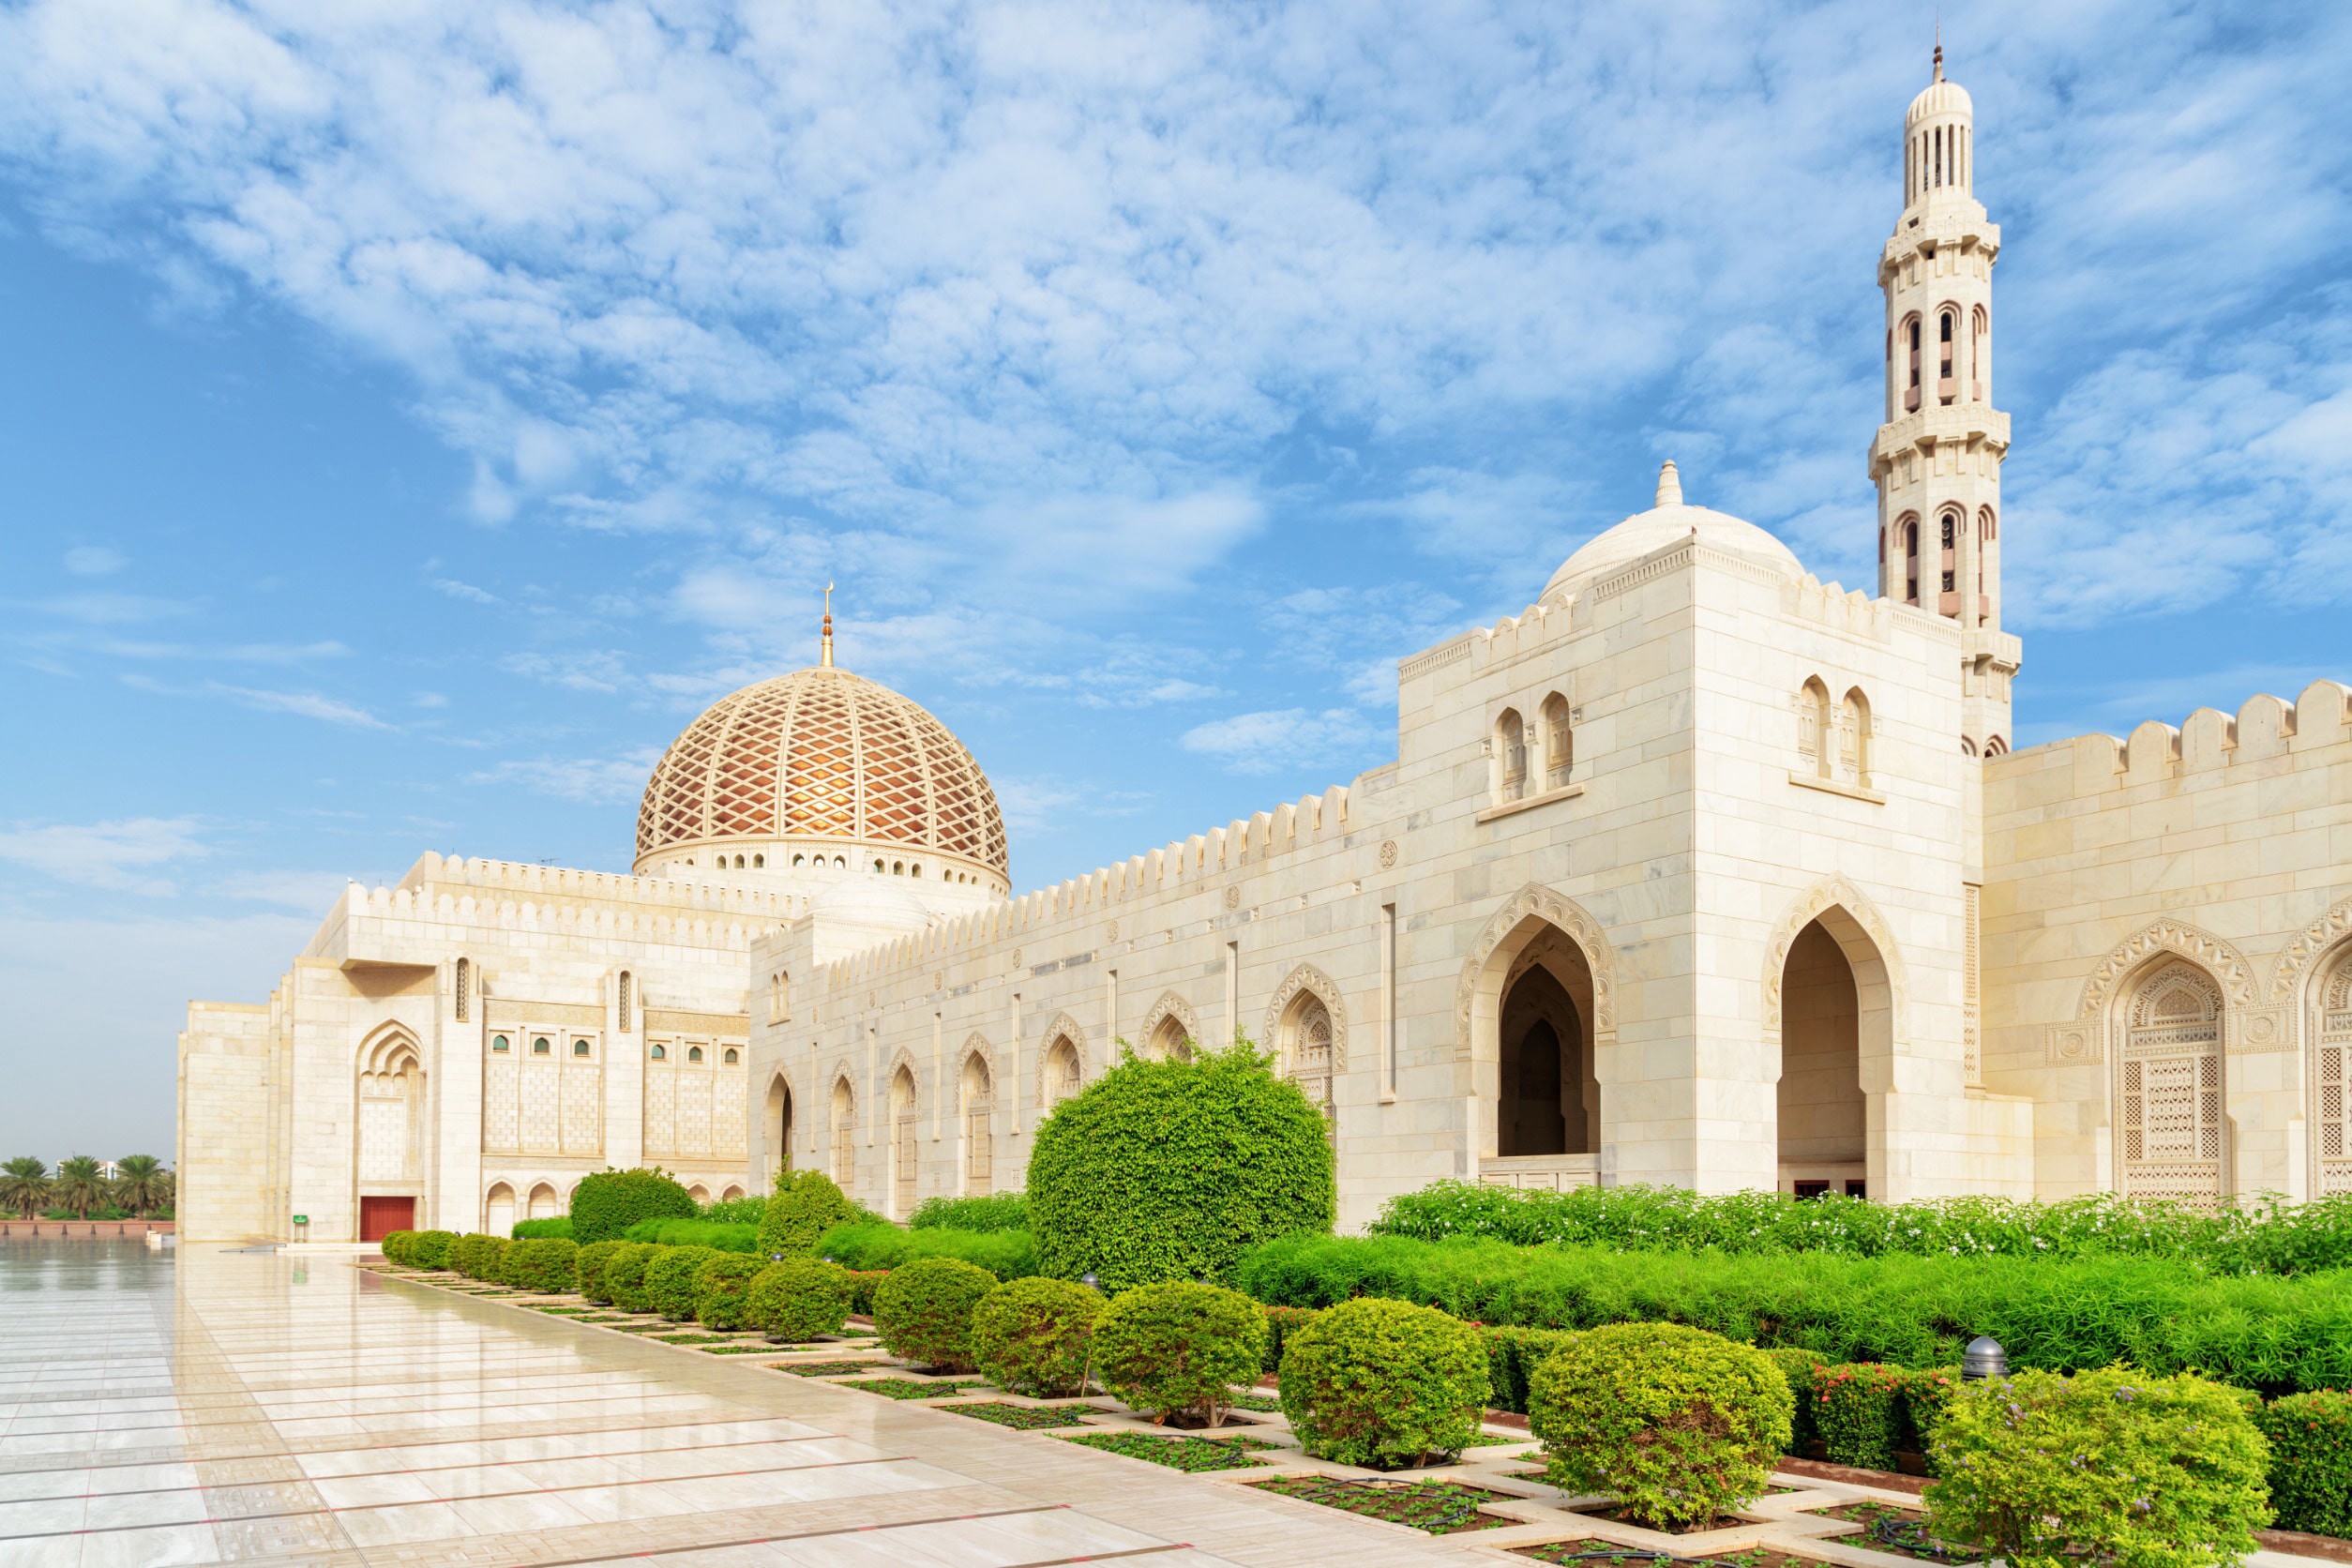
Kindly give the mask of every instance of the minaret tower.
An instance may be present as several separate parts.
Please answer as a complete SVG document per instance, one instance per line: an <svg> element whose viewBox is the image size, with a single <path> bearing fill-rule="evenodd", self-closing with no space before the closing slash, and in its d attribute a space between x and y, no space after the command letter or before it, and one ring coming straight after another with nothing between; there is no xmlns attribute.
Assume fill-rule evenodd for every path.
<svg viewBox="0 0 2352 1568"><path fill-rule="evenodd" d="M2000 234L1972 193L1975 160L1972 105L1967 91L1945 78L1939 42L1931 83L1913 100L1905 117L1905 205L1877 268L1886 302L1886 412L1870 454L1870 474L1877 489L1881 595L1957 621L1963 629L1964 748L1980 755L2007 750L2011 743L2010 685L2022 658L2018 640L2000 631L2000 470L2009 442L2009 419L1992 407L1991 276Z"/></svg>

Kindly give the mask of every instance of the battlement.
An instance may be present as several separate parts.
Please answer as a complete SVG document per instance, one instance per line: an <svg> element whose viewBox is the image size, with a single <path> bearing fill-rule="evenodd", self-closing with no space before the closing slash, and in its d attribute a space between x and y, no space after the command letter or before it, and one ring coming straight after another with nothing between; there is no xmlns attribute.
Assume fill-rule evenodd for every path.
<svg viewBox="0 0 2352 1568"><path fill-rule="evenodd" d="M775 890L727 883L649 877L454 856L427 852L410 867L398 886L412 889L450 884L500 890L540 899L597 900L772 916L780 921L793 918L806 910L807 899Z"/></svg>
<svg viewBox="0 0 2352 1568"><path fill-rule="evenodd" d="M2163 782L2194 783L2200 776L2223 776L2232 769L2276 758L2340 747L2352 754L2352 687L2325 678L2307 686L2293 705L2265 693L2249 698L2234 717L2211 707L2195 710L2178 727L2157 720L2143 722L2123 741L2101 732L2077 736L1985 761L1989 814L2024 807L2042 809L2068 796L2086 799Z"/></svg>

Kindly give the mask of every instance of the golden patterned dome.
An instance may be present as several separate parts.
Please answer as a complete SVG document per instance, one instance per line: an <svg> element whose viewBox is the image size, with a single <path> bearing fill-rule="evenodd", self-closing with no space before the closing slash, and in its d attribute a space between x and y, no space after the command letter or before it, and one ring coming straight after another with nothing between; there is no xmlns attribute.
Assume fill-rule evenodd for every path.
<svg viewBox="0 0 2352 1568"><path fill-rule="evenodd" d="M851 855L852 847L914 850L942 858L924 880L981 881L959 873L983 868L998 882L1008 871L1006 838L998 803L985 776L965 747L929 712L892 690L827 663L749 686L716 702L690 724L656 763L642 797L636 841L638 866L684 860L701 846L777 845L774 867L783 871L793 844Z"/></svg>

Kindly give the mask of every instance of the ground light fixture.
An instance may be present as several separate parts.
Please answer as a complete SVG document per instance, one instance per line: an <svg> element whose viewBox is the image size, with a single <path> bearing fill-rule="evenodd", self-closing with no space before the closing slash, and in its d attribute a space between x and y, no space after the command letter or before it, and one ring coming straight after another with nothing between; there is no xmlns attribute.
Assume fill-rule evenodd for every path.
<svg viewBox="0 0 2352 1568"><path fill-rule="evenodd" d="M2010 1374L2004 1349L1998 1341L1986 1335L1979 1335L1970 1341L1964 1352L1962 1363L1962 1378L1968 1380L2005 1378Z"/></svg>

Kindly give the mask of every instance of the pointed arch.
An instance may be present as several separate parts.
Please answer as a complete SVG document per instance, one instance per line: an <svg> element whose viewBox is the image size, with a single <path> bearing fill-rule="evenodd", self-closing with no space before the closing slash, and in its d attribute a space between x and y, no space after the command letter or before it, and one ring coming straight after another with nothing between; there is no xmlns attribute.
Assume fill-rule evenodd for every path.
<svg viewBox="0 0 2352 1568"><path fill-rule="evenodd" d="M1763 978L1766 1044L1778 1048L1783 1020L1783 980L1790 949L1804 927L1818 919L1855 967L1858 989L1876 984L1884 987L1886 1048L1901 1034L1900 1023L1907 988L1901 951L1885 918L1864 893L1842 874L1818 881L1794 899L1776 925L1767 950ZM1872 1048L1867 1018L1873 1002L1865 988L1862 1003L1865 1015L1863 1050L1867 1061ZM1863 938L1876 953L1857 955L1855 940ZM1880 972L1866 977L1858 956Z"/></svg>
<svg viewBox="0 0 2352 1568"><path fill-rule="evenodd" d="M2083 985L2076 1016L2079 1020L2095 1020L2105 1009L2118 984L2157 953L2167 952L2191 959L2213 973L2230 1005L2252 1006L2256 999L2252 967L2232 943L2187 922L2167 918L2150 923L2121 942L2095 967Z"/></svg>
<svg viewBox="0 0 2352 1568"><path fill-rule="evenodd" d="M1162 993L1146 1014L1139 1033L1141 1048L1146 1055L1175 1054L1169 1048L1182 1041L1191 1041L1197 1046L1202 1041L1198 1013L1188 1002L1171 989Z"/></svg>
<svg viewBox="0 0 2352 1568"><path fill-rule="evenodd" d="M356 1053L357 1066L362 1078L397 1076L405 1067L422 1072L422 1052L415 1036L405 1025L395 1020L382 1023L364 1036Z"/></svg>
<svg viewBox="0 0 2352 1568"><path fill-rule="evenodd" d="M847 1060L837 1063L827 1100L827 1111L831 1147L831 1178L846 1192L852 1190L855 1174L855 1133L857 1122L857 1093Z"/></svg>
<svg viewBox="0 0 2352 1568"><path fill-rule="evenodd" d="M1035 1106L1041 1110L1049 1110L1063 1099L1068 1097L1086 1083L1090 1067L1085 1031L1067 1012L1057 1012L1040 1034Z"/></svg>
<svg viewBox="0 0 2352 1568"><path fill-rule="evenodd" d="M912 1051L902 1044L894 1052L882 1075L882 1081L887 1086L895 1086L900 1072L905 1074L911 1089L909 1114L919 1115L923 1105L923 1080L921 1071Z"/></svg>
<svg viewBox="0 0 2352 1568"><path fill-rule="evenodd" d="M1596 1042L1614 1044L1616 983L1613 953L1600 922L1574 899L1540 883L1530 882L1508 897L1484 926L1458 976L1455 1006L1457 1061L1471 1060L1474 1027L1483 1014L1491 1026L1508 968L1524 944L1508 940L1532 920L1557 927L1579 951L1591 973Z"/></svg>
<svg viewBox="0 0 2352 1568"><path fill-rule="evenodd" d="M794 1168L792 1143L796 1118L804 1112L804 1104L788 1068L779 1064L770 1073L763 1098L762 1143L770 1180Z"/></svg>
<svg viewBox="0 0 2352 1568"><path fill-rule="evenodd" d="M1331 1072L1344 1072L1347 1064L1347 1015L1339 986L1313 964L1303 963L1296 965L1274 992L1268 1005L1260 1044L1283 1051L1282 1070L1288 1074L1298 1070L1289 1054L1293 1045L1286 1036L1302 994L1313 994L1327 1011L1331 1029Z"/></svg>
<svg viewBox="0 0 2352 1568"><path fill-rule="evenodd" d="M958 1100L963 1148L960 1168L961 1190L968 1196L985 1195L992 1189L994 1174L993 1127L996 1098L996 1076L986 1038L976 1032L968 1036L960 1054L954 1085Z"/></svg>
<svg viewBox="0 0 2352 1568"><path fill-rule="evenodd" d="M2224 1114L2224 1048L2229 1007L2223 984L2207 963L2161 946L2153 948L2118 981L2106 1004L2113 1062L2110 1077L2115 1191L2129 1195L2211 1207L2228 1192L2228 1130Z"/></svg>
<svg viewBox="0 0 2352 1568"><path fill-rule="evenodd" d="M2315 959L2352 933L2352 897L2335 903L2307 926L2282 952L2272 972L2269 994L2273 1002L2288 1001L2300 989L2304 975L2312 971Z"/></svg>
<svg viewBox="0 0 2352 1568"><path fill-rule="evenodd" d="M1774 1182L1781 1190L1844 1190L1891 1199L1888 1132L1894 1057L1907 1007L1907 987L1903 954L1885 917L1862 890L1844 876L1832 876L1804 888L1787 907L1767 944L1761 979L1764 1000L1763 1045L1773 1073ZM1798 1036L1792 1048L1787 1002L1793 988L1801 996ZM1802 958L1792 986L1792 955Z"/></svg>

